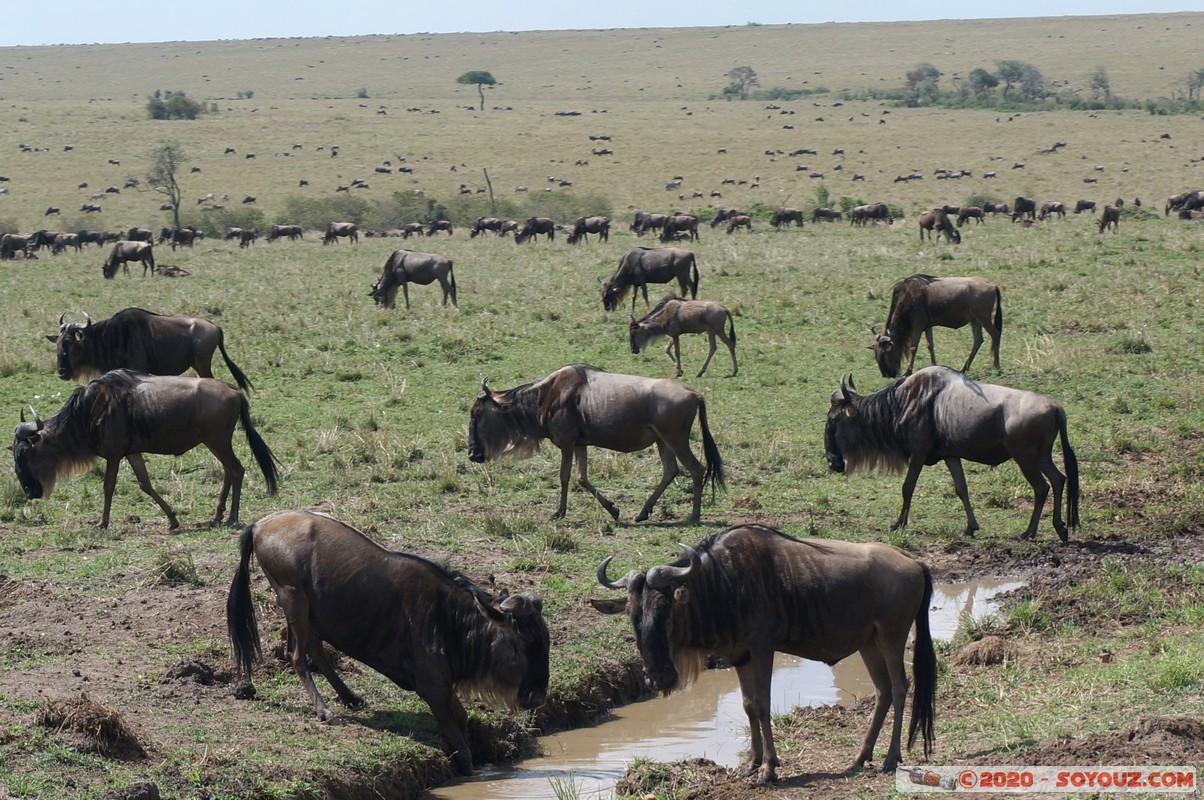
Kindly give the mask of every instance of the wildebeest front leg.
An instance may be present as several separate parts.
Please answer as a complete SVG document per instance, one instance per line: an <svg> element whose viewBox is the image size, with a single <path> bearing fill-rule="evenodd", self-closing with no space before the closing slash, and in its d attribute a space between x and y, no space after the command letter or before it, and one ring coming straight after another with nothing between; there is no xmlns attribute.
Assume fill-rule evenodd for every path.
<svg viewBox="0 0 1204 800"><path fill-rule="evenodd" d="M667 353L671 347L672 351L671 357L674 359L676 366L676 373L675 377L681 377L684 373L681 360L680 351L680 336L672 336L667 347Z"/></svg>
<svg viewBox="0 0 1204 800"><path fill-rule="evenodd" d="M937 365L934 346L934 341L933 326L929 325L924 332L930 355L932 365ZM911 364L909 367L908 375L912 372L916 353L913 349Z"/></svg>
<svg viewBox="0 0 1204 800"><path fill-rule="evenodd" d="M417 693L430 707L441 734L446 743L453 762L458 772L465 775L472 774L472 758L466 735L467 729L467 713L450 685L437 679L432 680L419 681L415 687Z"/></svg>
<svg viewBox="0 0 1204 800"><path fill-rule="evenodd" d="M962 535L972 536L975 531L980 529L972 509L968 495L968 490L961 461L957 458L947 458L945 462L951 474L956 494L962 502L967 518L967 525Z"/></svg>
<svg viewBox="0 0 1204 800"><path fill-rule="evenodd" d="M737 669L743 700L743 707L749 719L750 733L750 759L738 768L737 775L744 777L756 774L756 783L765 784L777 780L776 768L779 764L773 740L771 724L770 692L773 657L772 650L766 655L754 651L749 661Z"/></svg>
<svg viewBox="0 0 1204 800"><path fill-rule="evenodd" d="M619 517L619 509L595 487L588 479L588 471L587 448L583 446L579 446L573 449L577 463L578 485L590 492L616 521ZM567 487L567 476L562 463L562 486ZM566 496L562 492L562 500Z"/></svg>
<svg viewBox="0 0 1204 800"><path fill-rule="evenodd" d="M128 454L126 458L134 472L139 484L140 488L154 500L167 516L170 524L168 529L175 529L179 527L179 522L171 506L155 491L150 482L142 454ZM112 495L109 472L113 472L114 484L116 475L115 465L119 465L119 461L109 461L110 467L106 472L105 483L105 507L102 522L102 527L106 527L109 520L110 503Z"/></svg>
<svg viewBox="0 0 1204 800"><path fill-rule="evenodd" d="M916 482L924 464L924 458L913 456L902 488L903 504L898 518L890 529L894 531L907 526L910 506Z"/></svg>
<svg viewBox="0 0 1204 800"><path fill-rule="evenodd" d="M401 283L401 287L403 292L403 296L405 303L406 309L409 310L410 308L410 303L408 295L408 281L403 280Z"/></svg>

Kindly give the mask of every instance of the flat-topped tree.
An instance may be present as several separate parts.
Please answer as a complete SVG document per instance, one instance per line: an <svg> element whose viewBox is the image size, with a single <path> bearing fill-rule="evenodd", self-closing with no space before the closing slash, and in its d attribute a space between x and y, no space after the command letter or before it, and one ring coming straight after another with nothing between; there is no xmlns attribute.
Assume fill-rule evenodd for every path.
<svg viewBox="0 0 1204 800"><path fill-rule="evenodd" d="M481 70L474 70L465 73L457 78L457 83L462 84L471 85L476 84L480 97L480 110L484 111L484 104L483 85L495 86L497 82L490 72Z"/></svg>

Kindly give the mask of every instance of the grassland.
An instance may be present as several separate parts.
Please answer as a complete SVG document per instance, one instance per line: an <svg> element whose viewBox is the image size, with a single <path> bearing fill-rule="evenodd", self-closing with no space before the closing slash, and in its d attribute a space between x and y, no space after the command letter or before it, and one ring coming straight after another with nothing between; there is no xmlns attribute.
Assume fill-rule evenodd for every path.
<svg viewBox="0 0 1204 800"><path fill-rule="evenodd" d="M554 638L553 710L530 726L583 719L582 704L619 694L633 655L617 622L586 613L596 563L614 553L620 570L650 564L727 525L757 519L796 534L896 542L950 572L1010 572L1041 583L1040 565L1075 563L1074 582L1030 599L1001 630L1043 653L1005 675L1022 708L1050 709L989 726L978 711L998 677L950 668L948 764L976 752L1009 753L1056 733L1107 734L1169 709L1200 718L1200 659L1171 662L1173 652L1198 653L1204 411L1199 400L1202 227L1161 216L1163 197L1201 184L1199 119L1127 112L1018 114L893 108L821 95L780 105L712 100L730 66L751 63L765 84L858 91L928 60L950 74L1008 57L1032 61L1049 77L1080 82L1102 60L1121 95L1169 94L1186 73L1204 14L1112 18L433 36L1 49L1 220L19 229L165 225L159 197L129 190L107 197L99 219L71 213L89 193L146 173L146 152L167 138L181 143L201 172L184 176L186 204L202 194L254 195L267 221L279 221L290 199L329 198L353 177L371 182L361 197L383 204L418 189L465 214L488 212L487 194L459 199L459 184L482 185L487 168L497 199L532 209L588 196L623 223L634 209L814 206L819 191L889 202L907 213L976 196L1145 201L1123 218L1119 235L1101 235L1086 215L1021 229L999 217L965 231L961 247L919 243L913 221L864 230L837 223L775 233L761 220L750 235L702 231L700 293L735 310L741 375L729 380L722 360L692 385L704 393L730 482L696 528L681 528L689 503L686 485L672 487L650 524L630 524L659 473L655 454L591 456L591 475L624 511L616 524L587 495L573 493L565 522L546 522L556 502L555 454L477 467L466 460L466 414L484 376L501 389L576 361L649 376L673 374L660 352L634 357L625 344L626 315L604 313L596 285L639 240L620 229L608 243L576 246L453 235L412 244L454 259L461 305L440 308L434 288L415 288L411 312L375 310L366 294L397 239L323 247L317 238L239 248L214 239L158 258L193 272L188 279L101 278L98 250L0 265L5 337L0 342L0 409L55 412L73 388L54 376L49 342L60 315L103 317L127 305L206 316L222 324L231 354L257 386L250 399L258 428L285 466L280 495L270 499L252 471L244 495L244 522L275 509L317 504L392 546L445 558L475 579L543 593ZM145 776L176 798L406 796L447 773L423 704L362 669L348 679L369 701L342 726L315 727L296 678L278 664L266 667L253 705L230 698L222 602L235 562L233 533L207 528L221 474L209 454L149 458L152 479L181 515L184 530L173 534L125 470L109 531L97 531L102 485L96 470L28 503L11 474L0 485L0 783L12 797L90 797ZM899 479L832 477L823 461L822 420L840 376L852 372L863 391L883 386L867 350L869 325L881 325L891 282L913 272L985 276L1003 287L1005 326L1001 372L980 353L973 376L1052 395L1066 407L1082 471L1084 527L1061 549L1047 520L1035 543L1011 542L1027 520L1030 491L1014 466L966 471L983 532L975 542L961 541L962 511L944 472L923 474L907 532L887 533L897 511ZM64 734L35 722L47 700L83 693L123 712L152 757L128 762L80 752ZM148 122L143 113L146 92L169 87L218 104L219 113L194 122ZM504 718L474 711L482 751L503 755L524 737ZM1124 575L1159 576L1186 560L1184 580L1145 599ZM477 112L475 89L454 82L467 69L489 69L501 82ZM216 667L216 685L193 685L166 676L183 659ZM937 357L960 366L969 333L938 331ZM1119 656L1098 685L1091 665L1103 647ZM1085 684L1117 697L1099 706L1076 703ZM701 362L703 341L683 340L687 374ZM414 173L377 175L373 167L403 156ZM1080 620L1056 596L1068 592L1095 612ZM591 135L610 135L614 157L593 157ZM973 179L935 181L936 167L972 170ZM1131 619L1108 616L1121 600L1137 609ZM65 220L47 223L45 206L61 206ZM662 188L672 176L684 176L681 193ZM885 782L854 789L882 795ZM914 170L925 180L894 183Z"/></svg>

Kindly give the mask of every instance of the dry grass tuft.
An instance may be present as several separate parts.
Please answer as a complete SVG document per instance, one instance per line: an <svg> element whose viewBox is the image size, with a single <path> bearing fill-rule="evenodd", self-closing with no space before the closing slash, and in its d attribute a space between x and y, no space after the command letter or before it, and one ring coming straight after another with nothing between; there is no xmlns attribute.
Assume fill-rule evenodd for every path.
<svg viewBox="0 0 1204 800"><path fill-rule="evenodd" d="M84 752L94 752L106 757L124 760L144 759L148 755L138 736L118 711L93 700L84 692L74 698L50 700L37 716L37 724L66 735L74 747Z"/></svg>

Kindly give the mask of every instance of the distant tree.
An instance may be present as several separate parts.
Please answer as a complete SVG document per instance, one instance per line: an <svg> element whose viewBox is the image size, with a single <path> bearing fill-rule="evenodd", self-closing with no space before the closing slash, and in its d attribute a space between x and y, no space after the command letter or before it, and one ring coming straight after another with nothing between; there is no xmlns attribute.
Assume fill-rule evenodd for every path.
<svg viewBox="0 0 1204 800"><path fill-rule="evenodd" d="M1187 77L1186 82L1188 93L1187 100L1201 100L1201 90L1204 89L1204 68L1191 72Z"/></svg>
<svg viewBox="0 0 1204 800"><path fill-rule="evenodd" d="M999 78L990 72L982 68L976 68L971 72L969 77L970 87L978 100L984 100L993 88L999 85Z"/></svg>
<svg viewBox="0 0 1204 800"><path fill-rule="evenodd" d="M1026 62L1015 60L1001 60L996 62L998 80L1005 84L1001 95L1005 101L1009 99L1009 94L1016 84L1020 83L1024 76L1026 68L1030 66Z"/></svg>
<svg viewBox="0 0 1204 800"><path fill-rule="evenodd" d="M490 72L481 70L474 70L465 73L457 78L457 84L473 85L477 86L480 97L480 110L484 111L484 104L483 85L495 86L497 82Z"/></svg>
<svg viewBox="0 0 1204 800"><path fill-rule="evenodd" d="M203 103L189 99L183 91L168 91L155 90L146 105L149 118L158 120L179 119L196 119L200 114L205 113L206 107Z"/></svg>
<svg viewBox="0 0 1204 800"><path fill-rule="evenodd" d="M151 165L147 175L147 183L151 189L166 196L173 209L173 227L180 227L180 214L181 190L177 180L177 176L182 166L188 159L178 143L166 142L151 151L150 155Z"/></svg>
<svg viewBox="0 0 1204 800"><path fill-rule="evenodd" d="M1093 98L1098 101L1107 102L1111 97L1110 79L1104 66L1097 66L1089 80L1089 84L1092 91Z"/></svg>
<svg viewBox="0 0 1204 800"><path fill-rule="evenodd" d="M747 99L749 86L758 85L758 78L756 72L749 66L734 67L727 72L726 76L730 81L729 86L723 93L730 95L739 94L742 99Z"/></svg>
<svg viewBox="0 0 1204 800"><path fill-rule="evenodd" d="M1021 91L1026 100L1030 102L1034 102L1044 97L1046 88L1044 76L1034 65L1026 65L1021 77L1020 86Z"/></svg>
<svg viewBox="0 0 1204 800"><path fill-rule="evenodd" d="M926 105L935 102L939 95L939 79L942 73L930 63L921 63L906 73L907 86L912 95L912 101L918 105Z"/></svg>

